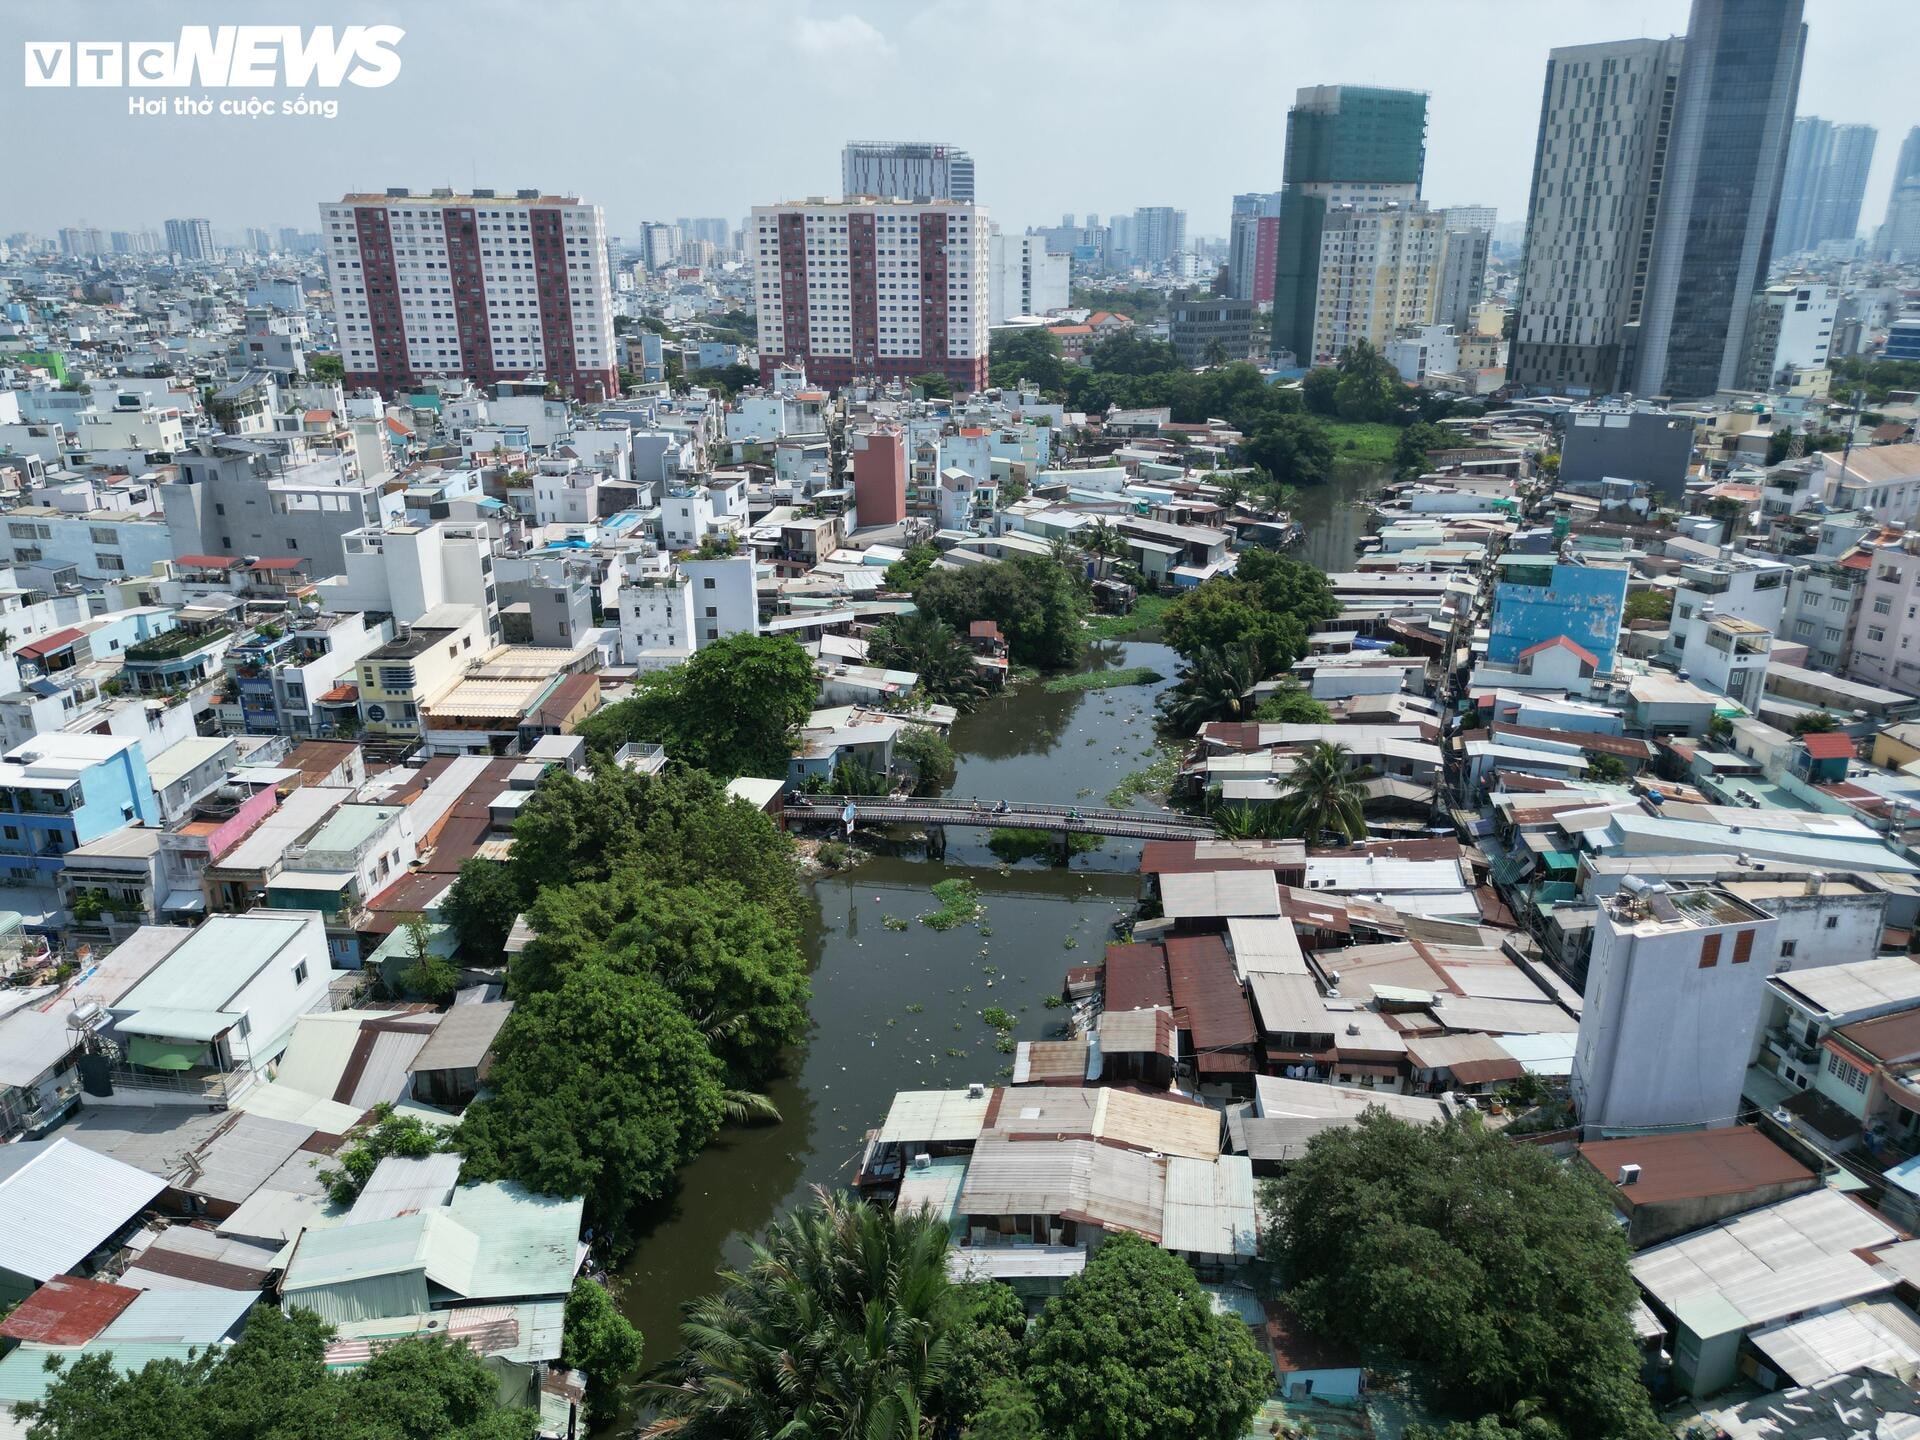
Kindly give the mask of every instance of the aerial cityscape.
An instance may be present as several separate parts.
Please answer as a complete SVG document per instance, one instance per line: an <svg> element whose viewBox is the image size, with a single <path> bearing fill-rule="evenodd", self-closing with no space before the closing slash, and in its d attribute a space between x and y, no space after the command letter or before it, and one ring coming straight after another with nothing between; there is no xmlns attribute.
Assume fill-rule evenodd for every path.
<svg viewBox="0 0 1920 1440"><path fill-rule="evenodd" d="M1643 16L1604 6L1190 5L1180 54L1159 7L950 7L719 5L693 54L686 12L593 3L264 5L240 19L107 0L11 10L24 66L0 113L18 159L0 219L0 1440L1914 1440L1920 1423L1920 105L1903 76L1912 16L1837 0L1664 0ZM1061 28L1104 58L1132 21L1135 79L1172 67L1221 94L1168 96L1154 134L1112 133ZM724 79L759 72L770 46L791 60L743 123ZM1229 120L1290 26L1300 43L1268 77L1261 133ZM1001 80L950 36L970 24L1003 37ZM571 123L580 94L610 101L603 132Z"/></svg>

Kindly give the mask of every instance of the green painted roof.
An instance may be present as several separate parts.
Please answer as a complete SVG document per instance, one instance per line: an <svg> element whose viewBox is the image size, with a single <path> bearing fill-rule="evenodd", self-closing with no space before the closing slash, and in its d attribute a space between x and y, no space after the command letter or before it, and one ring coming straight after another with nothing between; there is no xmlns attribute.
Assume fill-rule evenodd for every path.
<svg viewBox="0 0 1920 1440"><path fill-rule="evenodd" d="M255 974L298 935L306 921L256 913L245 916L219 915L210 917L116 1004L117 1011L222 1011Z"/></svg>
<svg viewBox="0 0 1920 1440"><path fill-rule="evenodd" d="M402 810L401 806L348 804L338 807L320 828L304 842L304 849L320 851L351 851L374 836Z"/></svg>

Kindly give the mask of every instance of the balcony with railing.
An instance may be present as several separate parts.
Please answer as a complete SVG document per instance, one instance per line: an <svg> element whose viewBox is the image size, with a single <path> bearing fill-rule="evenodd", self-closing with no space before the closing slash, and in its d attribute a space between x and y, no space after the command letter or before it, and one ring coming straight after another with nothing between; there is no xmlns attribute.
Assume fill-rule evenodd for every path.
<svg viewBox="0 0 1920 1440"><path fill-rule="evenodd" d="M139 1093L157 1103L202 1104L225 1107L251 1088L255 1079L254 1072L247 1066L225 1071L203 1067L177 1071L155 1069L133 1064L115 1063L109 1073L114 1090Z"/></svg>

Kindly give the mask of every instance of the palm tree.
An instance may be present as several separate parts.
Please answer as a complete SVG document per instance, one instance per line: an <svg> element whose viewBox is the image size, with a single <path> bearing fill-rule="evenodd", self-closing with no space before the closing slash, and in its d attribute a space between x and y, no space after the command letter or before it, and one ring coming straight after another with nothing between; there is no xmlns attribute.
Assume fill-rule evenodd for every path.
<svg viewBox="0 0 1920 1440"><path fill-rule="evenodd" d="M1288 838L1288 825L1284 807L1276 801L1218 809L1213 816L1218 835L1224 839L1269 839Z"/></svg>
<svg viewBox="0 0 1920 1440"><path fill-rule="evenodd" d="M1169 695L1164 717L1169 727L1182 734L1196 733L1201 726L1213 720L1239 721L1251 718L1254 707L1248 694L1266 675L1258 646L1248 641L1220 650L1204 649L1197 651Z"/></svg>
<svg viewBox="0 0 1920 1440"><path fill-rule="evenodd" d="M984 692L973 653L953 628L927 613L916 613L891 618L877 629L869 642L868 657L873 664L915 672L922 691L940 701L964 706Z"/></svg>
<svg viewBox="0 0 1920 1440"><path fill-rule="evenodd" d="M1344 746L1324 741L1311 743L1300 754L1286 780L1279 802L1292 835L1312 841L1326 834L1350 840L1363 839L1367 832L1364 814L1366 792L1360 772L1353 765L1351 752Z"/></svg>
<svg viewBox="0 0 1920 1440"><path fill-rule="evenodd" d="M934 1427L923 1409L947 1368L952 1307L946 1272L949 1231L946 1222L921 1211L898 1215L860 1200L816 1190L815 1203L775 1223L742 1270L721 1272L721 1290L688 1305L681 1327L682 1351L668 1369L674 1380L651 1387L664 1412L642 1432L645 1437L683 1437L687 1440L916 1440Z"/></svg>
<svg viewBox="0 0 1920 1440"><path fill-rule="evenodd" d="M1126 542L1106 517L1097 517L1089 524L1081 528L1077 538L1081 549L1096 560L1096 575L1105 576L1112 560L1126 554Z"/></svg>

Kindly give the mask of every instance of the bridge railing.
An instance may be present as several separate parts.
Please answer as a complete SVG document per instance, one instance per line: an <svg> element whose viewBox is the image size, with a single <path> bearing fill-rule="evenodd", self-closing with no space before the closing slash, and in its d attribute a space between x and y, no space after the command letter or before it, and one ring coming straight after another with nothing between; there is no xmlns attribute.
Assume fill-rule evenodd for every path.
<svg viewBox="0 0 1920 1440"><path fill-rule="evenodd" d="M972 797L911 797L822 795L816 794L791 797L784 803L787 810L814 809L839 813L850 802L857 812L902 809L920 811L954 812L986 818L1045 817L1086 821L1149 822L1192 825L1195 829L1211 829L1211 823L1202 818L1174 813L1098 807L1084 807L1008 801L1006 811L997 810L998 801L978 800Z"/></svg>

